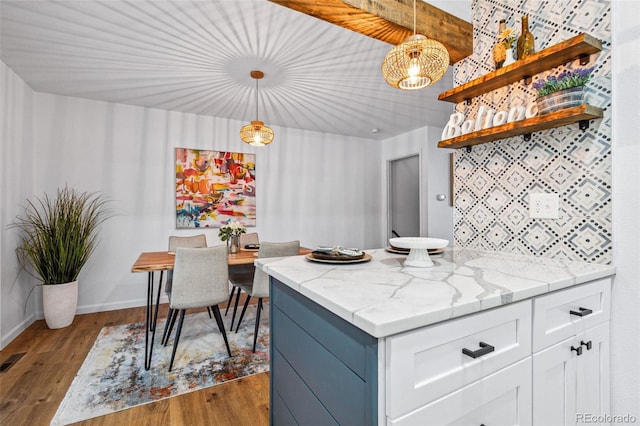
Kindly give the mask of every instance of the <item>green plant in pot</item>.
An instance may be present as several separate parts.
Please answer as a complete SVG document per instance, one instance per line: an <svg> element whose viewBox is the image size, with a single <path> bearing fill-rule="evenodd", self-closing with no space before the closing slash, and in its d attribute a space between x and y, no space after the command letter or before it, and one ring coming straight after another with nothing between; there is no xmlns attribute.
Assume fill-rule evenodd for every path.
<svg viewBox="0 0 640 426"><path fill-rule="evenodd" d="M588 68L579 68L572 70L563 71L558 76L550 75L545 79L539 79L534 82L532 86L537 92L537 96L536 100L539 115L542 115L559 110L576 106L583 104L585 100L585 86L590 80L594 67Z"/></svg>
<svg viewBox="0 0 640 426"><path fill-rule="evenodd" d="M56 198L51 198L46 194L42 197L27 201L23 214L17 216L11 227L18 229L20 233L18 246L16 250L19 260L28 272L39 279L43 285L43 305L45 319L49 328L62 328L71 324L75 315L77 300L78 275L96 248L98 230L101 224L113 215L108 199L100 193L79 192L66 186L57 190Z"/></svg>

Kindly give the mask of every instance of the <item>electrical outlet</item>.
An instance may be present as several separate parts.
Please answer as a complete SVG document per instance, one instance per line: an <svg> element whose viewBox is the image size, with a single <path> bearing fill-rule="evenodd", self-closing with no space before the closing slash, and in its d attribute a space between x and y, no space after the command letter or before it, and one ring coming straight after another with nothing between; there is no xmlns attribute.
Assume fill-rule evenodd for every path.
<svg viewBox="0 0 640 426"><path fill-rule="evenodd" d="M559 196L555 193L531 193L529 196L529 207L530 218L538 218L557 219L559 216Z"/></svg>

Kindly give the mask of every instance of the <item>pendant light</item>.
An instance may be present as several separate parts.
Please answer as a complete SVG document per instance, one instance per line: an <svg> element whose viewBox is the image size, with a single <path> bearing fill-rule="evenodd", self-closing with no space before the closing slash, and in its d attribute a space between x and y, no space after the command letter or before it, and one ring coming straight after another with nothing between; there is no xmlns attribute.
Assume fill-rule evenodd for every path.
<svg viewBox="0 0 640 426"><path fill-rule="evenodd" d="M423 88L440 80L446 72L449 62L449 54L445 47L439 42L420 34L416 34L416 0L414 0L413 7L414 11L413 28L413 34L400 44L391 49L385 57L382 64L382 73L387 83L395 88L406 90L415 90Z"/></svg>
<svg viewBox="0 0 640 426"><path fill-rule="evenodd" d="M264 77L264 73L258 70L250 71L250 76L256 80L256 120L242 127L240 131L240 135L242 140L252 146L264 146L269 144L273 141L274 133L272 129L267 126L261 121L258 120L258 81Z"/></svg>

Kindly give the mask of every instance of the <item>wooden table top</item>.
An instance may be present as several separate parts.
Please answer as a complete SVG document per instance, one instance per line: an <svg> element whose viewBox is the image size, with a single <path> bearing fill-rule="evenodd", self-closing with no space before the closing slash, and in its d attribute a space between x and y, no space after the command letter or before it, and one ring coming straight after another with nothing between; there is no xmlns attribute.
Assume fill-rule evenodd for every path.
<svg viewBox="0 0 640 426"><path fill-rule="evenodd" d="M171 254L167 251L162 251L158 252L142 252L131 268L131 272L147 272L167 270L172 270L174 265L175 255ZM258 251L241 250L238 253L228 254L228 265L253 265L254 261L257 257ZM307 248L301 247L298 254L302 255L310 253L312 250Z"/></svg>

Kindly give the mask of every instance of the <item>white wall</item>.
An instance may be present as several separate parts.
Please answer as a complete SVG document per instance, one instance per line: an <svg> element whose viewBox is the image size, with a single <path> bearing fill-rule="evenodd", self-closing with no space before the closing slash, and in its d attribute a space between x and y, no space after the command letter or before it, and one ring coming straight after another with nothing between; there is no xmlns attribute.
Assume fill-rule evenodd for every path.
<svg viewBox="0 0 640 426"><path fill-rule="evenodd" d="M637 137L640 132L640 110L637 106L640 89L640 25L638 19L640 15L640 3L636 0L614 0L612 6L613 70L612 74L613 110L612 116L613 128L613 214L614 262L617 272L614 280L612 300L611 341L611 369L612 377L611 414L616 415L632 414L640 420L640 293L640 195L639 184L640 144Z"/></svg>
<svg viewBox="0 0 640 426"><path fill-rule="evenodd" d="M191 234L202 230L180 231L175 230L174 181L174 147L184 147L256 153L257 193L257 230L262 241L281 241L300 238L302 245L335 244L364 247L376 237L369 230L379 223L380 206L371 204L370 182L375 183L379 178L373 164L377 164L377 142L368 140L275 127L276 139L267 149L250 147L239 139L238 132L244 122L46 94L36 94L35 137L39 150L36 156L36 187L49 193L65 183L88 191L101 190L114 199L120 215L106 224L98 250L80 275L79 313L143 304L146 276L128 271L140 252L165 248L169 234ZM217 229L204 229L209 245L218 244Z"/></svg>
<svg viewBox="0 0 640 426"><path fill-rule="evenodd" d="M1 190L0 211L0 348L10 341L34 320L34 304L32 299L28 299L29 288L35 281L27 275L20 272L15 250L17 240L15 232L6 228L19 212L25 196L31 195L34 185L33 173L34 169L32 129L33 119L34 93L15 73L0 61L0 135L2 143L0 149L0 186Z"/></svg>
<svg viewBox="0 0 640 426"><path fill-rule="evenodd" d="M267 149L250 147L239 139L239 129L244 123L223 119L34 92L2 63L3 91L10 96L2 96L3 115L2 200L2 347L36 318L41 316L41 290L36 289L25 312L26 294L35 281L19 270L15 257L16 232L5 228L20 211L26 197L40 196L66 184L84 191L101 191L113 199L118 215L103 226L98 247L80 275L78 313L82 313L144 305L146 290L146 274L132 274L130 268L140 252L164 249L170 234L187 235L204 231L210 245L218 244L217 229L175 230L174 192L174 147L183 147L248 152L256 152L257 192L257 225L255 229L263 241L299 239L304 246L312 247L322 244L340 244L357 247L376 247L382 239L380 226L382 211L378 189L381 184L378 168L380 154L379 141L275 127L276 139Z"/></svg>
<svg viewBox="0 0 640 426"><path fill-rule="evenodd" d="M420 156L420 191L421 195L420 206L421 210L420 227L422 236L426 236L446 239L453 243L453 208L449 204L449 155L451 151L437 148L437 143L440 139L442 128L424 127L383 141L381 147L380 172L382 183L380 187L380 202L385 212L381 217L382 238L375 247L381 247L387 244L386 238L388 225L386 211L388 192L387 182L388 166L389 161L417 154ZM436 194L445 194L447 198L443 201L436 201Z"/></svg>

